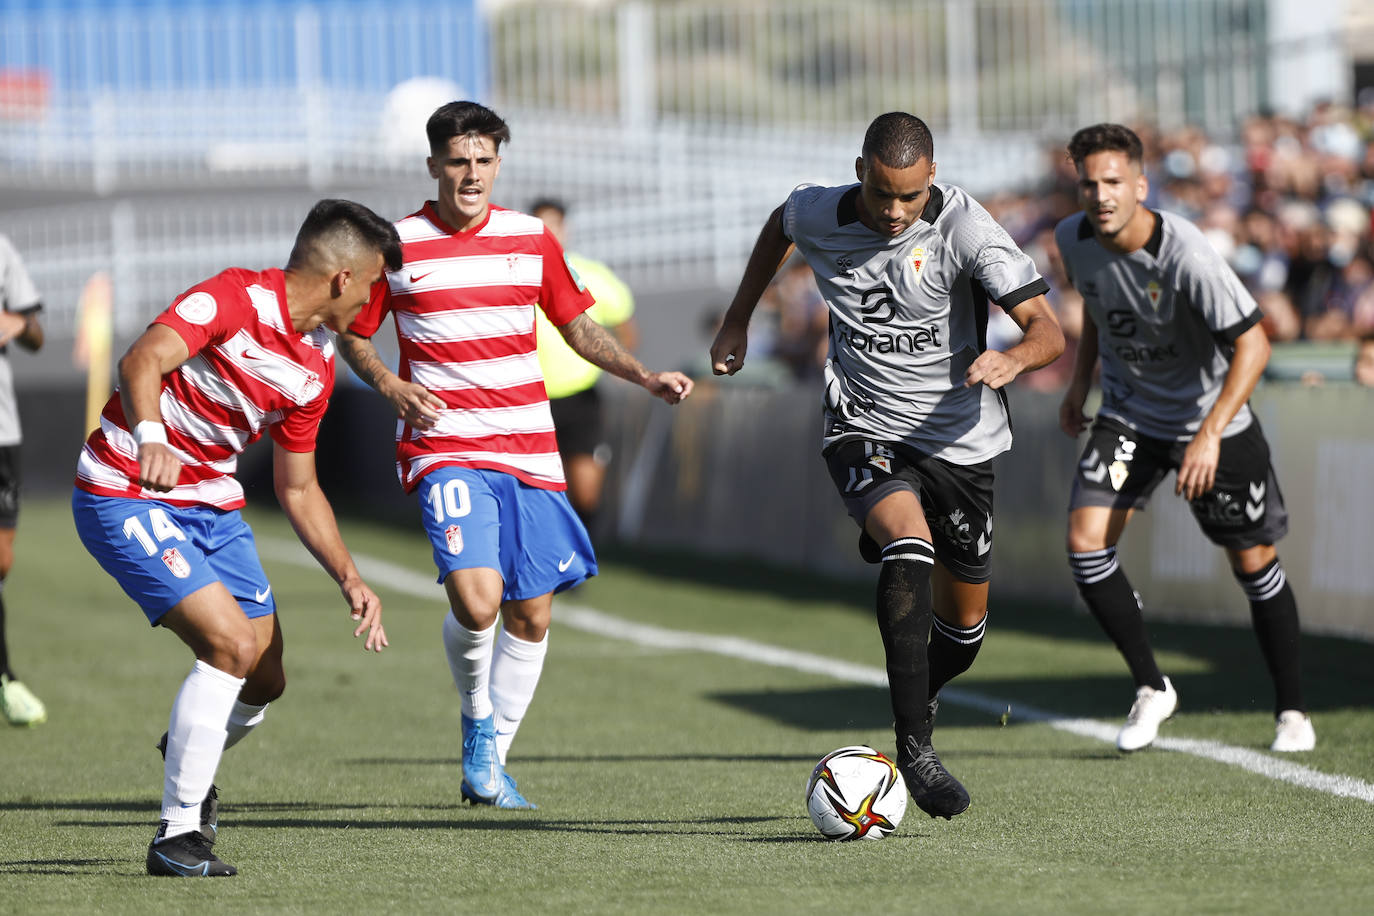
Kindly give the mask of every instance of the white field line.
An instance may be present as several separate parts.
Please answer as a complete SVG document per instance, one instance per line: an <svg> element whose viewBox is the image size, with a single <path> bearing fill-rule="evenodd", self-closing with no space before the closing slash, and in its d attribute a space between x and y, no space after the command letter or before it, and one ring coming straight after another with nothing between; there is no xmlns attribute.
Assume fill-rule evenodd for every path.
<svg viewBox="0 0 1374 916"><path fill-rule="evenodd" d="M626 620L559 600L554 621L582 631L646 647L682 651L699 651L870 686L886 686L886 675L882 669L734 637L672 630ZM1374 804L1374 785L1349 776L1327 774L1276 756L1213 741L1159 736L1152 746L1228 764L1267 778L1326 793ZM1065 717L1053 712L1010 701L959 688L946 687L940 692L941 702L975 709L998 716L1010 709L1016 719L1047 723L1052 728L1114 745L1119 726L1096 720ZM362 575L370 584L438 602L443 601L442 592L433 577L371 556L353 555ZM296 565L315 566L315 561L298 543L272 538L257 539L269 557Z"/></svg>

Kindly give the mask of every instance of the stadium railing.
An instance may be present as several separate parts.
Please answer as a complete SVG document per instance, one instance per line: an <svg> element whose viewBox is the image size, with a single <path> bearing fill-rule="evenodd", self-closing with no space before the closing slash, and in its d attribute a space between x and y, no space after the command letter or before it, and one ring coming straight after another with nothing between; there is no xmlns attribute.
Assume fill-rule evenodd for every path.
<svg viewBox="0 0 1374 916"><path fill-rule="evenodd" d="M395 175L404 163L392 155L395 130L381 118L388 92L415 79L437 78L504 111L562 117L563 144L589 150L601 124L640 129L675 124L693 133L744 132L775 152L800 135L815 139L851 134L880 110L915 109L941 136L996 145L1019 134L1059 136L1095 116L1230 132L1243 116L1270 105L1277 63L1322 54L1339 62L1339 41L1271 42L1267 0L1097 0L1091 3L1027 3L1020 0L826 0L805 4L512 3L496 6L483 18L477 3L300 3L284 16L279 5L247 0L224 16L207 3L178 7L82 4L79 17L10 6L0 12L0 142L0 184L88 187L101 193L211 181L241 183L246 174L323 185ZM575 182L578 165L569 162L559 176Z"/></svg>

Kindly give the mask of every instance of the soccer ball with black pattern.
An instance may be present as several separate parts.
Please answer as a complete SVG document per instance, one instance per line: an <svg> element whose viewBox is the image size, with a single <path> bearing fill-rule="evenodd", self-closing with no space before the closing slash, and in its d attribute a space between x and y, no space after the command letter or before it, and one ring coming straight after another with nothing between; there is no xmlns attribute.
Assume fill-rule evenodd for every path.
<svg viewBox="0 0 1374 916"><path fill-rule="evenodd" d="M893 761L871 747L860 745L840 748L824 756L814 768L806 786L806 804L811 819L824 838L835 840L880 839L896 830L906 810L907 792Z"/></svg>

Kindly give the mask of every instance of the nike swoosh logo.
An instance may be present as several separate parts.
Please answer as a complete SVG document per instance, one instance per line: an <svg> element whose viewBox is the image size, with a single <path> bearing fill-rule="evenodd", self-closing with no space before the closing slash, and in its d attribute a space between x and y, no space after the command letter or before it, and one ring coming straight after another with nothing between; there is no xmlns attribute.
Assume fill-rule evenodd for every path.
<svg viewBox="0 0 1374 916"><path fill-rule="evenodd" d="M431 270L424 273L418 274L411 272L409 279L410 283L417 283L433 273L435 271Z"/></svg>
<svg viewBox="0 0 1374 916"><path fill-rule="evenodd" d="M566 571L571 565L577 556L575 552L566 559L558 564L558 568L560 572Z"/></svg>
<svg viewBox="0 0 1374 916"><path fill-rule="evenodd" d="M264 590L260 592L255 591L254 598L257 603L263 603L270 593L271 589L270 583L269 586Z"/></svg>
<svg viewBox="0 0 1374 916"><path fill-rule="evenodd" d="M198 865L185 865L170 858L155 850L154 854L168 866L181 874L189 876L193 875L208 876L209 862L203 862Z"/></svg>

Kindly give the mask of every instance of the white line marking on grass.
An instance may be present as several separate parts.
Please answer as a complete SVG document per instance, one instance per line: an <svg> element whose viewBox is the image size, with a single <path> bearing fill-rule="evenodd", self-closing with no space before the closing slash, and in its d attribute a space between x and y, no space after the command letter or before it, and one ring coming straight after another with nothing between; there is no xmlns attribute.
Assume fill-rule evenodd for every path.
<svg viewBox="0 0 1374 916"><path fill-rule="evenodd" d="M705 652L870 686L886 687L887 679L882 669L734 637L678 631L630 621L560 600L557 605L556 622L582 631L651 648ZM1353 777L1327 774L1275 756L1214 741L1159 736L1152 746L1228 764L1267 778L1342 797L1348 797L1374 804L1374 785ZM1064 717L1053 712L959 688L944 687L940 701L1000 715L1013 705L1015 718L1046 723L1054 729L1114 744L1118 726L1096 720ZM418 597L443 601L442 593L432 577L371 556L353 555L363 577L371 584ZM298 565L315 566L316 562L299 543L272 538L258 538L260 545L269 549L271 558Z"/></svg>

